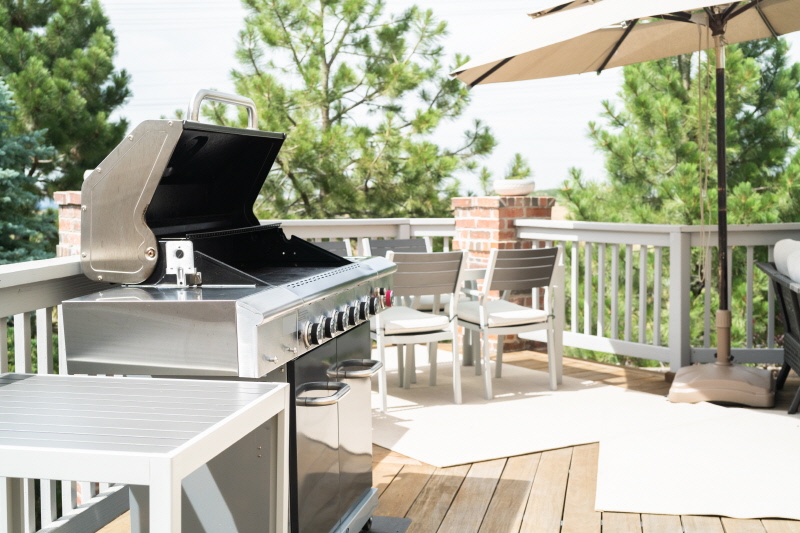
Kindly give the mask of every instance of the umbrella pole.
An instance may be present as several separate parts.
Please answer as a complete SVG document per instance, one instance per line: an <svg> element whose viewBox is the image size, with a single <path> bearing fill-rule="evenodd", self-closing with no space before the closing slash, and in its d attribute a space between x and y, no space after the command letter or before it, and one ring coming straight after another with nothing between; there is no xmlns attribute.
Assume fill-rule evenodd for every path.
<svg viewBox="0 0 800 533"><path fill-rule="evenodd" d="M728 294L729 281L728 276L726 153L725 106L725 51L721 35L715 35L716 63L717 160L718 168L719 305L716 315L717 339L716 363L711 364L684 366L676 372L668 397L670 401L691 403L705 401L741 404L757 407L772 407L774 403L774 381L771 372L756 368L731 364L731 317Z"/></svg>
<svg viewBox="0 0 800 533"><path fill-rule="evenodd" d="M722 35L715 35L716 65L716 107L717 129L718 203L719 296L719 308L716 314L717 342L716 365L730 365L730 347L731 313L729 307L727 225L727 203L726 158L725 78L725 49L722 39Z"/></svg>

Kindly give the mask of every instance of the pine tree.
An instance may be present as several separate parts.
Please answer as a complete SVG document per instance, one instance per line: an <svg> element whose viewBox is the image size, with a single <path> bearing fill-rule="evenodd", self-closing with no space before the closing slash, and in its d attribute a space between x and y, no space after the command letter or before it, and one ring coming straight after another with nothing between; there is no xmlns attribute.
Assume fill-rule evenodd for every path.
<svg viewBox="0 0 800 533"><path fill-rule="evenodd" d="M449 214L449 198L458 192L457 172L476 170L476 158L488 154L496 143L488 129L478 121L454 147L442 147L429 140L432 133L444 121L460 116L469 102L467 87L446 74L466 59L457 55L447 69L440 41L447 28L428 11L413 7L399 15L386 15L384 2L377 0L244 0L248 12L237 55L242 68L233 72L238 93L251 97L258 105L260 129L287 132L288 137L262 193L258 209L259 217L412 217L441 216ZM217 122L229 122L218 105L209 113Z"/></svg>
<svg viewBox="0 0 800 533"><path fill-rule="evenodd" d="M18 110L6 85L0 81L0 264L4 264L50 257L57 241L56 215L52 210L42 212L37 206L40 200L40 191L36 178L31 175L30 171L35 161L53 158L54 150L46 145L44 132L37 131L15 135L11 132L15 122L15 114Z"/></svg>
<svg viewBox="0 0 800 533"><path fill-rule="evenodd" d="M17 105L16 116L18 122L12 127L16 133L45 130L45 141L56 148L55 158L36 159L28 172L46 181L48 191L80 188L84 171L95 166L120 142L128 127L127 121L110 122L109 115L131 95L128 88L129 76L124 70L115 71L112 60L115 53L115 37L98 0L3 0L0 4L0 73L15 95Z"/></svg>

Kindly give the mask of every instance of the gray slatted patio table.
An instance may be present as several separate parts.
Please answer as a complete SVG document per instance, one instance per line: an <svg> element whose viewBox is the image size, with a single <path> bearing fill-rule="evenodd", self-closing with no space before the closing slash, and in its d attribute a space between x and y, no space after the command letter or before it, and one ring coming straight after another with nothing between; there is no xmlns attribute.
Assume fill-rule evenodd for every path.
<svg viewBox="0 0 800 533"><path fill-rule="evenodd" d="M274 474L270 482L274 489L274 519L269 531L288 532L288 385L280 383L39 375L10 373L0 375L0 476L7 477L0 485L0 531L22 531L22 478L84 480L149 486L150 533L177 533L181 531L181 480L275 416L277 441Z"/></svg>

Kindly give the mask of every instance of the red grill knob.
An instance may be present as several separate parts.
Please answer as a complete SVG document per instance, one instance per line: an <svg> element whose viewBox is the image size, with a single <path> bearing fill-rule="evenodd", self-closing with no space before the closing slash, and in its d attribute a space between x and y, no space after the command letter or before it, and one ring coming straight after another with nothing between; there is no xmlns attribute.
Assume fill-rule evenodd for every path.
<svg viewBox="0 0 800 533"><path fill-rule="evenodd" d="M385 299L385 307L387 308L392 307L393 303L393 291L390 289L386 289L384 297Z"/></svg>

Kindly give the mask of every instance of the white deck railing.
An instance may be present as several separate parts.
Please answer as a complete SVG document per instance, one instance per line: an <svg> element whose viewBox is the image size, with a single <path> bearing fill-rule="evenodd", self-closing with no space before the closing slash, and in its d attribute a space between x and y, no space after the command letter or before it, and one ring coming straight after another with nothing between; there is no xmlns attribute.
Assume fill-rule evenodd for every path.
<svg viewBox="0 0 800 533"><path fill-rule="evenodd" d="M715 350L710 344L713 286L707 277L701 290L705 307L699 318L704 324L703 346L692 347L690 342L691 278L694 249L712 247L717 240L714 231L704 240L699 227L687 226L613 224L532 220L517 220L518 237L565 245L568 272L565 346L662 361L675 369L693 362L711 361ZM17 371L48 373L55 371L53 333L63 340L63 332L54 327L53 316L60 317L60 305L63 300L96 291L107 285L88 280L81 273L78 257L72 257L0 266L0 339L6 339L9 318L14 320L14 366ZM744 254L746 267L746 297L733 299L733 311L746 317L747 333L743 346L734 346L733 354L739 362L782 362L782 350L774 348L775 317L773 295L765 277L754 270L755 254L771 256L774 243L783 238L800 236L800 223L730 227L729 242L733 254ZM312 240L351 239L361 251L363 238L443 238L442 245L447 250L455 233L454 219L369 219L365 220L294 220L280 221L288 234ZM68 514L76 508L76 481L62 481L61 512L57 512L56 481L40 480L40 505L34 497L34 480L25 480L25 533L34 532L37 515L44 528L62 514ZM755 290L768 290L768 311L753 310L752 301ZM0 341L0 373L9 370L9 355L7 343ZM766 343L755 342L754 327L766 323ZM92 483L80 482L83 497L95 495L97 486ZM58 371L65 372L63 342L58 342ZM652 271L652 279L638 273Z"/></svg>
<svg viewBox="0 0 800 533"><path fill-rule="evenodd" d="M702 294L703 306L701 316L691 317L692 269L699 271L698 259L701 255L692 251L706 250L704 272L711 272L715 263L711 256L718 240L715 228L707 226L705 234L699 226L626 224L531 220L517 220L516 225L519 238L558 243L568 248L567 322L564 338L565 346L661 361L669 364L672 370L697 362L711 362L716 351L711 343L714 322L712 300L716 292L710 276L705 276L702 287L693 288ZM774 244L780 239L800 237L800 224L764 224L745 226L735 225L728 228L730 290L737 284L732 275L733 258L743 254L745 261L745 296L731 299L734 317L744 317L746 333L743 345L732 347L735 361L755 363L782 363L782 349L775 348L775 330L774 295L766 277L754 267L757 252L771 261ZM690 320L703 320L703 346L691 346ZM766 313L755 313L752 299L756 290L767 291L768 308ZM766 329L765 342L754 342L755 325ZM653 279L638 274L652 272Z"/></svg>

